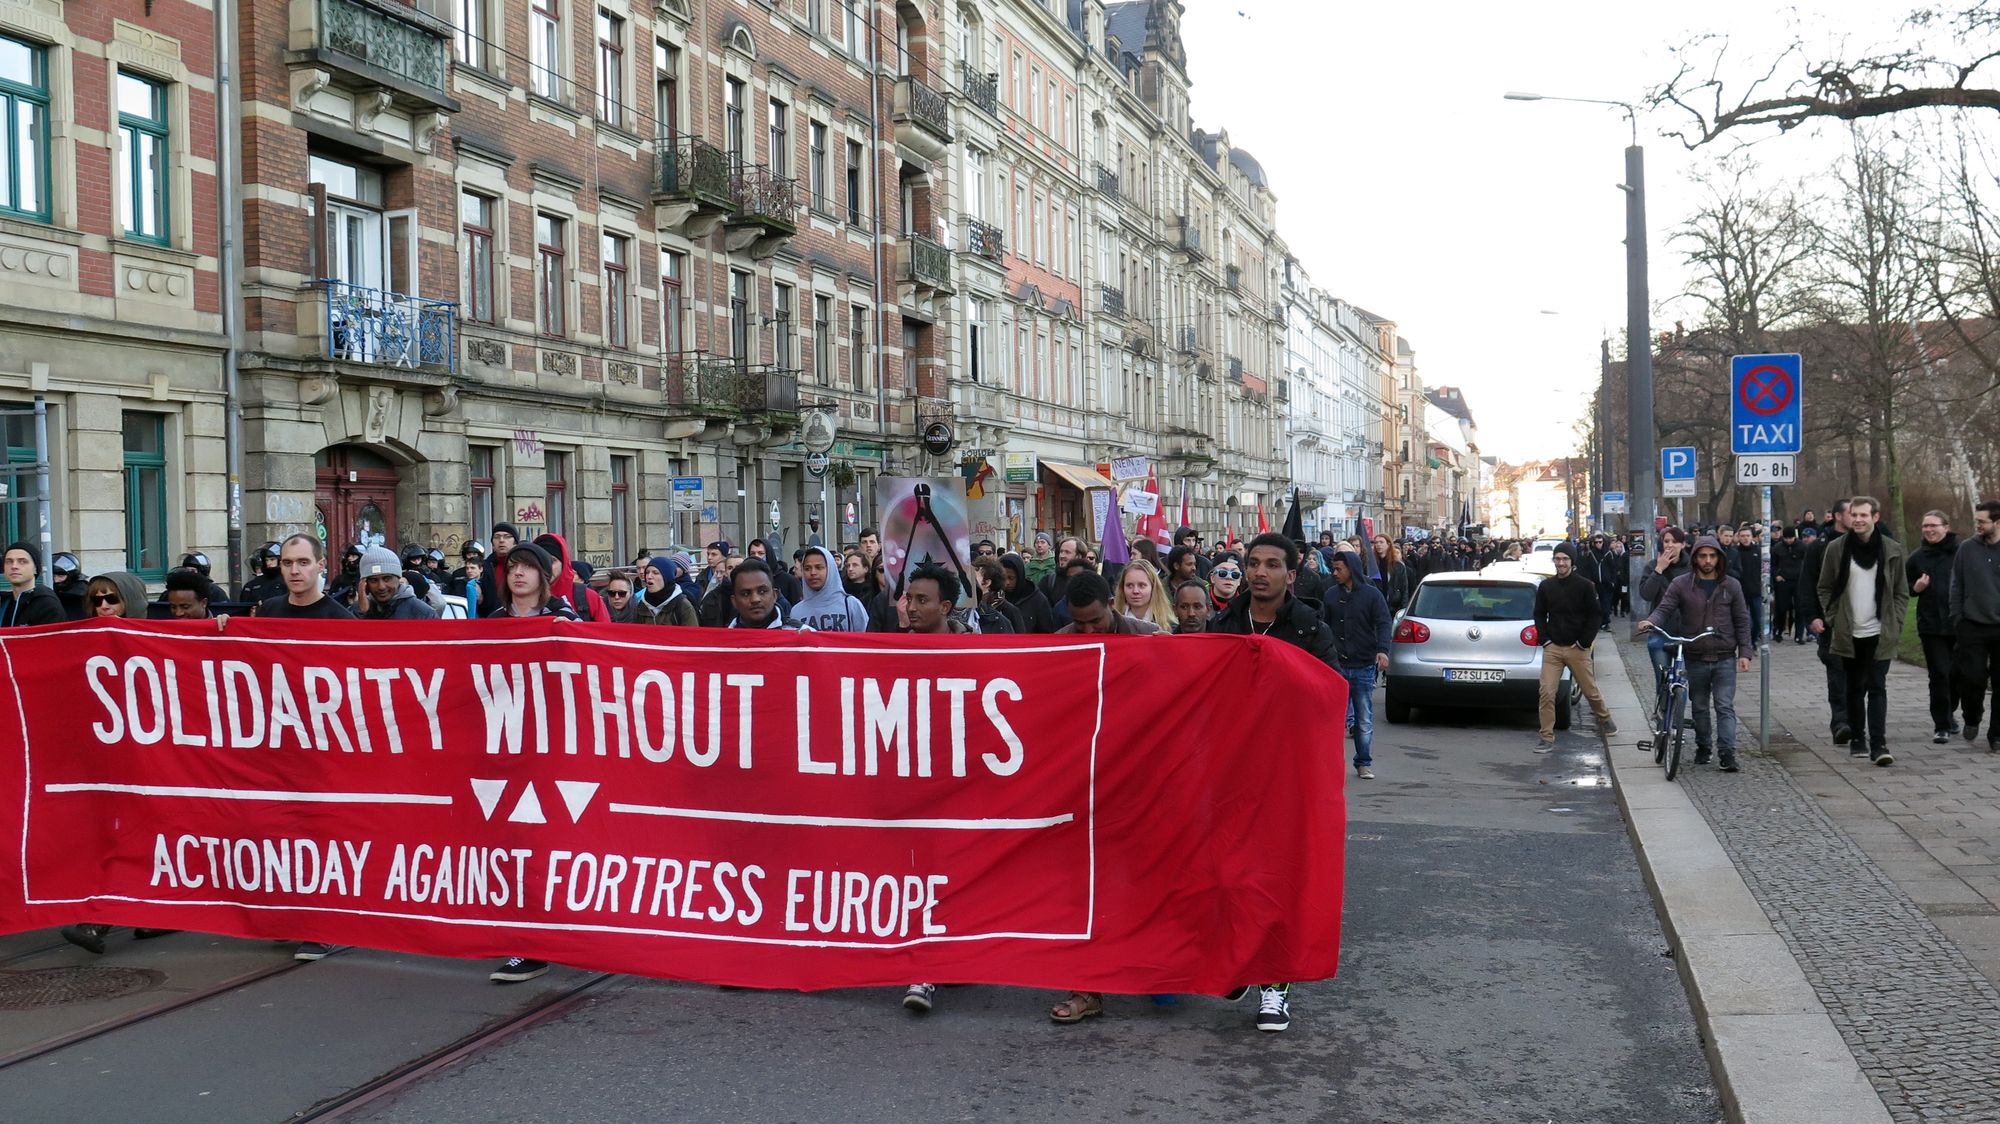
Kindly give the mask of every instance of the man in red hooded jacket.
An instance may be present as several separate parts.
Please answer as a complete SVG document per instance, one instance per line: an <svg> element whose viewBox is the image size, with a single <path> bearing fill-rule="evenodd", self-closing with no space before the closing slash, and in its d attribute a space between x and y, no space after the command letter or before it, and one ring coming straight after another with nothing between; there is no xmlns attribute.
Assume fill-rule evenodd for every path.
<svg viewBox="0 0 2000 1124"><path fill-rule="evenodd" d="M550 582L552 591L565 597L580 619L601 623L609 623L612 619L609 608L598 593L582 580L576 577L569 546L562 536L546 532L532 541L557 560L557 569Z"/></svg>

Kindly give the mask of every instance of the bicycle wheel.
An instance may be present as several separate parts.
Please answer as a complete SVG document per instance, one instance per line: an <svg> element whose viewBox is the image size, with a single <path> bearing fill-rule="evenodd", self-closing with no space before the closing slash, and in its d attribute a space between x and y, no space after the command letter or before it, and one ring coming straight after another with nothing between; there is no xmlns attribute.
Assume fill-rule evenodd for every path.
<svg viewBox="0 0 2000 1124"><path fill-rule="evenodd" d="M1663 764L1667 752L1669 739L1673 736L1673 725L1670 720L1672 692L1663 687L1656 705L1652 733L1652 746L1655 765Z"/></svg>
<svg viewBox="0 0 2000 1124"><path fill-rule="evenodd" d="M1677 685L1674 690L1670 707L1671 746L1667 753L1664 768L1666 778L1670 781L1676 779L1681 760L1685 733L1681 726L1681 719L1687 703L1687 692L1685 686Z"/></svg>

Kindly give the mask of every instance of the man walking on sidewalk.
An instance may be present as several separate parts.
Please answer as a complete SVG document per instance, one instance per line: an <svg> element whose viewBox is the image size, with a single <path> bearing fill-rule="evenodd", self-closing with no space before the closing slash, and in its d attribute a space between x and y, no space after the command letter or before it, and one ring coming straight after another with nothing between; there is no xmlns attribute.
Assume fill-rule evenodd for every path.
<svg viewBox="0 0 2000 1124"><path fill-rule="evenodd" d="M1930 708L1934 726L1934 744L1946 744L1950 736L1961 729L1954 713L1958 691L1952 665L1956 638L1949 611L1953 562L1959 544L1944 511L1932 510L1923 514L1919 530L1922 541L1905 564L1912 594L1917 598L1917 629L1928 675Z"/></svg>
<svg viewBox="0 0 2000 1124"><path fill-rule="evenodd" d="M1987 752L2000 753L2000 701L2000 501L1985 501L1976 508L1974 522L1975 537L1961 545L1953 561L1947 616L1957 633L1954 661L1964 718L1964 736L1968 742L1975 740L1984 712L1986 688L1991 681L1996 721L1987 734Z"/></svg>
<svg viewBox="0 0 2000 1124"><path fill-rule="evenodd" d="M1593 709L1601 733L1608 738L1617 732L1594 678L1591 648L1599 629L1601 608L1598 594L1592 583L1575 572L1575 550L1568 542L1556 546L1552 555L1556 576L1543 580L1536 588L1534 603L1535 625L1543 650L1539 687L1540 733L1534 752L1544 753L1554 749L1555 702L1563 668L1568 668Z"/></svg>
<svg viewBox="0 0 2000 1124"><path fill-rule="evenodd" d="M1686 652L1688 685L1697 745L1694 765L1709 763L1712 748L1719 750L1718 766L1722 772L1738 772L1736 752L1737 720L1733 701L1738 674L1748 671L1755 641L1742 584L1729 574L1723 548L1716 538L1705 536L1695 542L1692 570L1671 582L1653 613L1639 624L1640 630L1672 630L1676 635L1692 636L1711 629L1717 634L1689 645ZM1711 704L1715 723L1711 729Z"/></svg>
<svg viewBox="0 0 2000 1124"><path fill-rule="evenodd" d="M1901 635L1909 593L1905 579L1906 550L1898 541L1877 532L1879 505L1873 497L1859 496L1848 502L1846 533L1829 544L1816 584L1823 615L1812 622L1815 633L1832 633L1827 649L1844 667L1848 726L1854 737L1850 755L1867 755L1878 767L1893 765L1894 757L1886 745L1886 675Z"/></svg>
<svg viewBox="0 0 2000 1124"><path fill-rule="evenodd" d="M1848 745L1853 734L1848 718L1845 669L1830 650L1832 635L1813 622L1821 620L1830 612L1822 604L1819 588L1819 580L1827 549L1848 530L1848 502L1843 500L1829 506L1827 530L1807 546L1803 560L1800 587L1797 593L1799 615L1816 637L1818 657L1825 668L1832 738L1836 745Z"/></svg>

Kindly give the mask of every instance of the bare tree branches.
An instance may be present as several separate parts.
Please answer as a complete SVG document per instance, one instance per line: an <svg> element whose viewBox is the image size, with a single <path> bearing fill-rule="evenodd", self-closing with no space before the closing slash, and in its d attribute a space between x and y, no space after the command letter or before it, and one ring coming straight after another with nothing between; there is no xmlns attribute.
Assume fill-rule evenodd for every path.
<svg viewBox="0 0 2000 1124"><path fill-rule="evenodd" d="M1773 128L1782 133L1810 120L1827 119L1851 122L1929 108L2000 110L1999 66L1992 65L2000 56L2000 14L1985 4L1957 12L1919 8L1904 21L1904 31L1913 44L1850 57L1822 57L1801 39L1795 39L1746 81L1737 81L1727 35L1702 35L1674 50L1677 73L1647 94L1649 106L1677 110L1689 123L1673 133L1691 150L1738 130Z"/></svg>

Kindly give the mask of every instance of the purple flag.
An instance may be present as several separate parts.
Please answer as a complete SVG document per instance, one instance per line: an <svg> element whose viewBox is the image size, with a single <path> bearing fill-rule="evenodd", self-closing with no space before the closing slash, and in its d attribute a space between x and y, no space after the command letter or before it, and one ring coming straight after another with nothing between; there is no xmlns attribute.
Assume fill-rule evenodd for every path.
<svg viewBox="0 0 2000 1124"><path fill-rule="evenodd" d="M1111 503L1103 534L1101 557L1103 562L1124 565L1130 561L1130 553L1122 525L1122 513L1118 493L1115 488L1110 490Z"/></svg>

